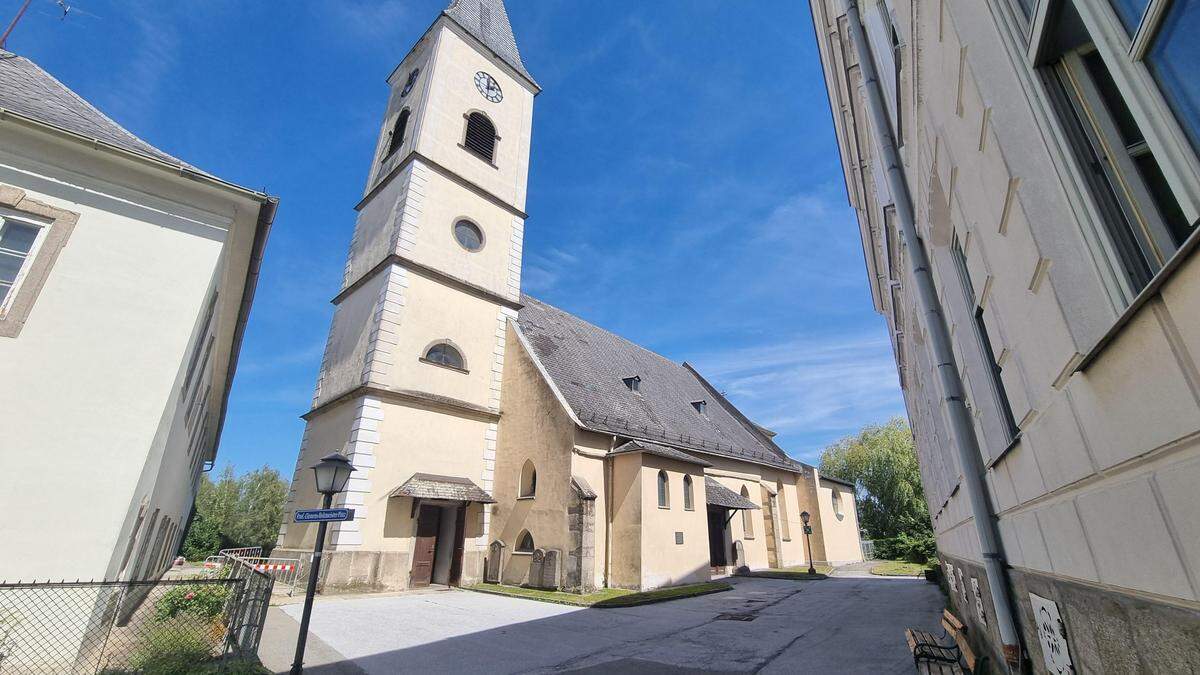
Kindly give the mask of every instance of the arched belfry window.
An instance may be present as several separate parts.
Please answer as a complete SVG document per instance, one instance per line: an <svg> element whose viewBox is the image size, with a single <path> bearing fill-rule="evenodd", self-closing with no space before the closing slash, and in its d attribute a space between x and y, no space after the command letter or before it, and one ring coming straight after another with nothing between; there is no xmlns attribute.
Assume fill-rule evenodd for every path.
<svg viewBox="0 0 1200 675"><path fill-rule="evenodd" d="M410 110L405 108L398 115L391 132L389 143L385 157L391 156L403 144L406 134L406 130L410 115Z"/></svg>
<svg viewBox="0 0 1200 675"><path fill-rule="evenodd" d="M750 510L741 510L744 534L745 539L753 539L754 535L753 518ZM742 497L749 499L750 494L747 488L743 485L740 492Z"/></svg>
<svg viewBox="0 0 1200 675"><path fill-rule="evenodd" d="M536 549L532 535L526 530L521 532L517 539L517 545L513 552L520 553L531 553Z"/></svg>
<svg viewBox="0 0 1200 675"><path fill-rule="evenodd" d="M683 481L683 491L684 509L689 511L694 510L693 491L693 483L691 475L685 475Z"/></svg>
<svg viewBox="0 0 1200 675"><path fill-rule="evenodd" d="M479 112L473 112L468 115L464 143L465 147L490 163L494 163L495 144L498 139L494 125L487 116Z"/></svg>
<svg viewBox="0 0 1200 675"><path fill-rule="evenodd" d="M661 508L670 508L669 497L669 487L668 476L666 471L660 470L658 474L658 506Z"/></svg>
<svg viewBox="0 0 1200 675"><path fill-rule="evenodd" d="M534 465L531 460L526 460L521 471L519 498L531 498L536 495L537 483L537 473Z"/></svg>
<svg viewBox="0 0 1200 675"><path fill-rule="evenodd" d="M441 342L431 346L426 352L423 357L424 360L430 363L441 365L460 370L465 370L465 362L460 352L453 346L445 342Z"/></svg>

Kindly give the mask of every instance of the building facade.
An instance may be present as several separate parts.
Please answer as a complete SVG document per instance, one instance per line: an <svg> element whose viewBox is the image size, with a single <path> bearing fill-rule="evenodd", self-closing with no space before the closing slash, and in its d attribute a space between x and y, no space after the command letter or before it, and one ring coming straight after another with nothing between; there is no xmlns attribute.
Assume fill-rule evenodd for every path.
<svg viewBox="0 0 1200 675"><path fill-rule="evenodd" d="M1194 74L1200 59L1189 30L1200 26L1200 6L1181 0L990 0L986 2L810 1L852 208L857 212L875 308L887 318L951 601L995 661L1055 672L1175 672L1200 662L1200 407L1200 264L1194 254L1200 210L1200 95Z"/></svg>
<svg viewBox="0 0 1200 675"><path fill-rule="evenodd" d="M347 490L334 503L355 509L354 520L330 527L323 576L324 589L395 588L492 580L578 590L604 586L648 588L709 578L736 566L777 567L819 559L860 560L852 486L820 479L815 470L789 459L762 428L755 426L692 371L521 293L521 264L533 103L539 89L521 59L501 0L455 0L438 17L389 78L390 97L357 220L313 403L307 421L285 517L320 502L307 469L329 451L345 452L356 467ZM303 555L315 543L316 527L284 522L277 550ZM815 552L804 548L800 512L811 512Z"/></svg>
<svg viewBox="0 0 1200 675"><path fill-rule="evenodd" d="M0 526L6 552L0 556L0 579L144 579L160 575L169 565L185 530L200 473L213 462L230 386L276 201L198 170L133 136L28 59L0 50L0 430L0 508L15 515Z"/></svg>

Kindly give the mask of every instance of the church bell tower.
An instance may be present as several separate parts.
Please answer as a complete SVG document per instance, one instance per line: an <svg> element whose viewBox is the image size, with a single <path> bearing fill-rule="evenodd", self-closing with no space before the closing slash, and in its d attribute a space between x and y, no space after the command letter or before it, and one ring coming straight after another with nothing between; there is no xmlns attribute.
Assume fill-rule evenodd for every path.
<svg viewBox="0 0 1200 675"><path fill-rule="evenodd" d="M436 583L468 583L480 578L487 542L507 324L519 308L522 247L533 100L540 89L523 65L502 0L453 0L388 78L390 95L357 218L311 409L304 416L307 423L277 550L311 551L317 527L291 523L294 510L320 506L309 468L328 452L345 452L355 467L348 488L334 504L355 509L355 519L329 528L327 586L401 588Z"/></svg>

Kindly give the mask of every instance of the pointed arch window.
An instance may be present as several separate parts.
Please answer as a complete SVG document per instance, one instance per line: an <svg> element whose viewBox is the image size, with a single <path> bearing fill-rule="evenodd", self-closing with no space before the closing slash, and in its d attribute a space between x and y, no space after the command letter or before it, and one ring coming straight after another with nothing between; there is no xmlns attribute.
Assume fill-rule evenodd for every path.
<svg viewBox="0 0 1200 675"><path fill-rule="evenodd" d="M520 479L520 483L519 498L532 498L536 495L537 483L537 474L536 469L531 460L526 460L522 468Z"/></svg>
<svg viewBox="0 0 1200 675"><path fill-rule="evenodd" d="M683 481L683 497L684 509L687 511L694 511L693 487L692 477L689 475L685 475Z"/></svg>
<svg viewBox="0 0 1200 675"><path fill-rule="evenodd" d="M391 131L389 143L385 156L385 158L389 157L399 149L405 140L407 126L410 115L410 110L406 107L398 115Z"/></svg>
<svg viewBox="0 0 1200 675"><path fill-rule="evenodd" d="M669 496L669 486L668 475L664 470L660 470L657 477L658 493L658 504L659 508L670 509Z"/></svg>
<svg viewBox="0 0 1200 675"><path fill-rule="evenodd" d="M440 342L430 347L422 358L426 362L459 370L465 370L465 362L460 352L453 346L445 342Z"/></svg>
<svg viewBox="0 0 1200 675"><path fill-rule="evenodd" d="M517 539L517 544L514 550L515 553L533 553L535 546L534 539L527 529L520 533Z"/></svg>
<svg viewBox="0 0 1200 675"><path fill-rule="evenodd" d="M754 539L754 533L753 518L750 510L741 510L743 530L745 539ZM750 494L746 486L743 485L740 492L742 497L749 499Z"/></svg>
<svg viewBox="0 0 1200 675"><path fill-rule="evenodd" d="M472 112L467 115L466 129L464 140L464 147L488 162L494 163L495 144L498 139L494 125L488 117L480 112Z"/></svg>

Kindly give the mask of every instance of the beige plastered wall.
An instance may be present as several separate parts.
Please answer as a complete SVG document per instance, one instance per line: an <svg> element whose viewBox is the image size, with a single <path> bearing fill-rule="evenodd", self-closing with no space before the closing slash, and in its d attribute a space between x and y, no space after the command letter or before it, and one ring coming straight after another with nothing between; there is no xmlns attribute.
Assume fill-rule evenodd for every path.
<svg viewBox="0 0 1200 675"><path fill-rule="evenodd" d="M826 561L832 564L839 564L862 561L862 556L854 491L850 488L831 482L824 482L817 489L818 502L820 510L821 536ZM839 497L839 508L834 508L833 495L836 490Z"/></svg>
<svg viewBox="0 0 1200 675"><path fill-rule="evenodd" d="M503 379L502 414L498 437L495 484L491 539L505 543L504 582L518 584L527 582L528 556L514 552L518 537L526 529L532 536L536 548L559 550L560 569L565 565L569 543L566 508L571 499L571 451L576 427L554 395L516 336L515 328L508 326L508 348ZM531 461L537 473L537 488L534 498L519 497L521 472L526 461Z"/></svg>
<svg viewBox="0 0 1200 675"><path fill-rule="evenodd" d="M572 474L585 480L597 495L594 504L594 564L593 571L595 587L599 588L605 585L605 564L608 553L608 540L607 531L610 502L608 492L607 460L602 457L613 448L614 436L586 431L576 427L575 441L572 463Z"/></svg>
<svg viewBox="0 0 1200 675"><path fill-rule="evenodd" d="M642 467L638 477L642 499L641 556L640 589L645 590L666 586L706 581L710 578L710 561L704 486L703 466L641 453ZM669 492L668 506L664 508L658 504L658 483L660 471L667 472ZM684 509L684 476L690 476L693 484L693 509ZM614 555L620 557L626 553L620 549L614 549ZM682 534L682 544L677 538Z"/></svg>

